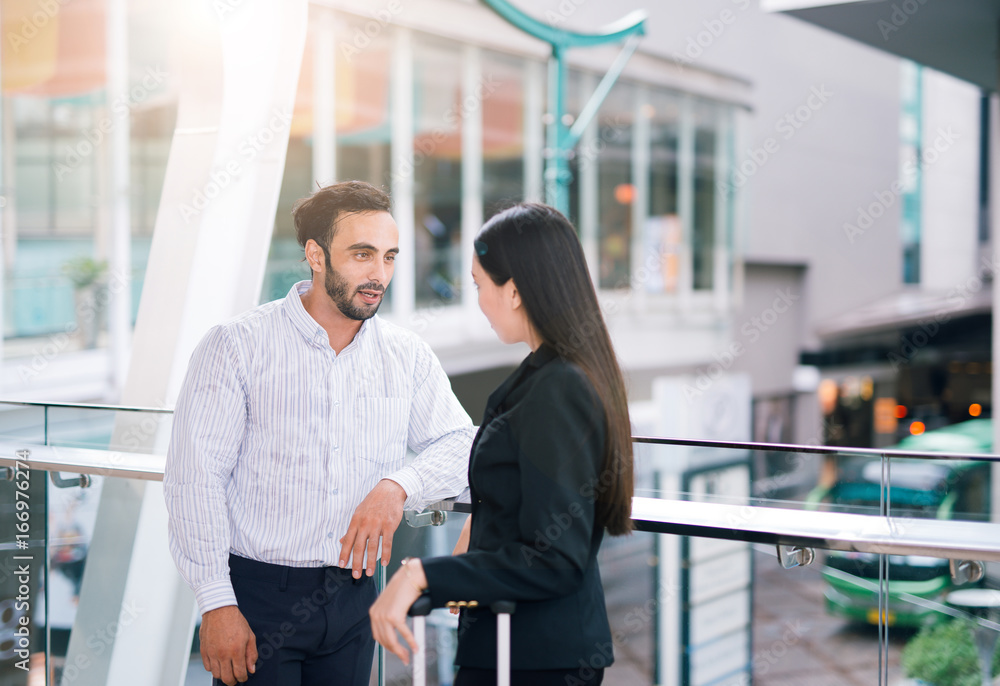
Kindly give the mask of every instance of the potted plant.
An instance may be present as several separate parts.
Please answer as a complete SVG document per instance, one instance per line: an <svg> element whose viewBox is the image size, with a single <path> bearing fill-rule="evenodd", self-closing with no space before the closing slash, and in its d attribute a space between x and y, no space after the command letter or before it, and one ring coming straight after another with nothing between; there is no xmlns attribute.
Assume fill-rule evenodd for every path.
<svg viewBox="0 0 1000 686"><path fill-rule="evenodd" d="M63 274L70 280L74 288L74 309L76 317L76 333L83 348L96 348L97 338L104 316L106 301L104 296L105 280L108 266L106 261L100 261L88 256L72 258L62 265Z"/></svg>
<svg viewBox="0 0 1000 686"><path fill-rule="evenodd" d="M930 686L981 686L979 659L973 638L971 621L956 619L925 626L907 643L902 652L901 663L906 675ZM995 677L1000 671L1000 651L994 651L992 673Z"/></svg>

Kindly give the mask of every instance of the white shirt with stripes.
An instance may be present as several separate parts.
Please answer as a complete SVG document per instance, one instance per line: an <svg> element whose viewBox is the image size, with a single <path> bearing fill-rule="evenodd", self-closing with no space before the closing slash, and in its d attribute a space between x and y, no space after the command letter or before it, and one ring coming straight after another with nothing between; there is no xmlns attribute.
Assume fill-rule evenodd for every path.
<svg viewBox="0 0 1000 686"><path fill-rule="evenodd" d="M319 567L339 564L340 543L355 509L381 478L389 478L401 485L407 494L404 508L414 509L461 492L467 487L467 468L473 433L472 421L454 396L448 379L429 346L411 332L375 317L364 321L354 340L336 355L325 331L305 310L300 297L311 285L307 280L296 284L284 299L267 303L210 330L195 349L176 406L164 477L164 493L169 516L169 546L179 570L196 595L201 612L236 603L227 567L230 552L249 559L296 567ZM417 456L404 466L408 446Z"/></svg>

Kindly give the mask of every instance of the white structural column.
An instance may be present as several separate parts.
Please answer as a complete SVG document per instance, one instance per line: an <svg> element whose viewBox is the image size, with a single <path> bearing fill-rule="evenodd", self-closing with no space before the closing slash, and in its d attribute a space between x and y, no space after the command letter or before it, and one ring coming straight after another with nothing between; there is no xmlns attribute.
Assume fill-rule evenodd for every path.
<svg viewBox="0 0 1000 686"><path fill-rule="evenodd" d="M523 148L524 199L528 202L544 202L543 168L544 164L544 67L541 63L526 59L524 70L524 96L523 129L524 133Z"/></svg>
<svg viewBox="0 0 1000 686"><path fill-rule="evenodd" d="M651 134L651 123L648 111L649 93L647 86L642 85L635 88L633 107L633 119L631 149L631 167L630 174L634 192L629 213L630 223L630 263L629 278L632 295L631 306L636 311L645 311L647 285L650 278L651 258L655 258L648 250L649 246L645 234L648 217L650 190Z"/></svg>
<svg viewBox="0 0 1000 686"><path fill-rule="evenodd" d="M600 288L600 264L599 207L599 157L606 144L603 140L599 140L599 117L595 116L584 130L576 150L577 160L579 211L578 230L585 255L595 287ZM597 78L591 75L581 76L581 93L591 94L597 86ZM569 214L574 212L572 207Z"/></svg>
<svg viewBox="0 0 1000 686"><path fill-rule="evenodd" d="M260 291L282 175L307 20L307 0L277 3L211 4L191 0L182 4L187 14L176 21L179 65L171 65L170 76L179 89L177 126L172 143L133 342L133 352L122 403L140 406L172 406L184 376L191 351L209 327L255 305ZM196 610L193 595L177 574L167 548L166 514L160 484L109 479L105 482L64 671L63 684L109 686L140 684L179 686L184 680ZM112 443L163 450L168 439L168 425L139 417L116 422Z"/></svg>
<svg viewBox="0 0 1000 686"><path fill-rule="evenodd" d="M113 103L128 102L129 78L128 21L128 9L126 0L109 0L106 10L107 28L106 70L107 74L107 102L115 121L109 136L108 166L109 208L109 232L108 261L109 265L108 302L109 347L112 397L119 398L126 382L130 354L132 298L130 188L130 117L113 111Z"/></svg>
<svg viewBox="0 0 1000 686"><path fill-rule="evenodd" d="M475 314L477 307L477 295L471 275L474 240L483 223L483 110L490 106L489 93L484 91L480 48L466 44L462 49L462 105L463 116L461 124L462 176L462 210L460 246L461 252L461 300L464 307Z"/></svg>

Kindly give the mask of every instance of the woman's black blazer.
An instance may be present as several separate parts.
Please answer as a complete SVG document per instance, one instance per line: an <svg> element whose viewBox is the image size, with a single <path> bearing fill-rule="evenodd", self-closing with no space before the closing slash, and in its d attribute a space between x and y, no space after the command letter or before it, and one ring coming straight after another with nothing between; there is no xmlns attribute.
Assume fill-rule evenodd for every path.
<svg viewBox="0 0 1000 686"><path fill-rule="evenodd" d="M462 610L456 665L491 669L496 667L496 622L489 606L496 600L514 600L518 605L511 619L512 669L602 668L613 662L611 639L597 557L604 530L595 524L595 498L600 489L606 425L602 406L583 371L543 344L489 397L485 416L472 447L469 474L472 503L472 526L468 554L423 560L433 606L442 607L450 601L475 601L476 607Z"/></svg>

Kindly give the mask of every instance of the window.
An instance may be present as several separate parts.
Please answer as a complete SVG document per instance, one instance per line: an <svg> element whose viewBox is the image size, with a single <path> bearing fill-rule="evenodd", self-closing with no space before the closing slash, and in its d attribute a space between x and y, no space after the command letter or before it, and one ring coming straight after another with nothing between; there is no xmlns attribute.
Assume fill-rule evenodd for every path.
<svg viewBox="0 0 1000 686"><path fill-rule="evenodd" d="M461 88L461 57L457 44L422 39L414 41L414 205L415 299L417 307L459 302L462 264L460 249L462 209L462 121L472 109L479 110L481 101L465 102Z"/></svg>
<svg viewBox="0 0 1000 686"><path fill-rule="evenodd" d="M718 142L717 120L717 105L699 100L694 106L694 197L692 227L692 277L694 290L711 290L714 285L714 272L716 241L716 154Z"/></svg>
<svg viewBox="0 0 1000 686"><path fill-rule="evenodd" d="M483 194L484 218L488 218L500 210L522 200L525 194L524 187L526 64L525 60L485 51L482 57L484 98L483 103Z"/></svg>
<svg viewBox="0 0 1000 686"><path fill-rule="evenodd" d="M678 204L678 146L680 107L678 98L671 93L652 93L643 113L650 118L650 155L648 213L644 228L643 243L646 259L645 267L649 276L644 285L647 292L676 292L678 287L682 233Z"/></svg>

